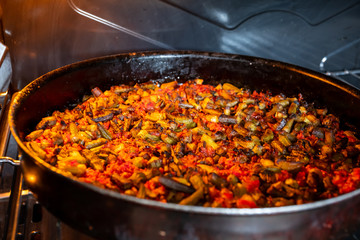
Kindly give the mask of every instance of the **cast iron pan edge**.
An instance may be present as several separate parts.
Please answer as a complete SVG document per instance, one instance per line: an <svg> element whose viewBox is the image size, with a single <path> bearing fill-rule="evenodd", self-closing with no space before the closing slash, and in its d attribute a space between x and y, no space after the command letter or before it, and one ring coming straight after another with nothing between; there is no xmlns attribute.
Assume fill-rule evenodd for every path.
<svg viewBox="0 0 360 240"><path fill-rule="evenodd" d="M81 182L72 177L64 176L58 169L43 161L26 148L22 141L24 132L19 132L16 125L17 117L19 113L21 105L34 93L57 77L65 75L74 70L111 63L116 64L120 60L130 62L136 59L140 62L143 57L145 59L152 58L156 61L168 58L182 58L213 59L239 61L249 64L271 65L275 68L291 70L334 86L358 99L360 95L359 91L337 80L312 71L288 64L270 60L245 56L226 54L180 51L178 52L150 52L142 53L122 54L92 59L68 65L50 72L40 77L29 84L17 95L10 109L9 120L11 132L16 140L25 156L25 160L22 163L22 168L26 172L26 162L28 157L33 160L30 165L35 164L35 166L50 175L56 175L56 178L60 179L68 184L76 185L80 188L89 190L108 197L130 202L136 205L153 208L194 214L217 215L240 216L255 216L268 215L306 211L310 211L314 209L327 207L339 202L353 198L360 194L359 190L334 198L312 203L300 205L273 208L243 209L207 208L192 206L182 206L175 204L164 204L156 201L140 199L97 187L86 183ZM25 173L25 179L32 190L32 183ZM34 190L35 196L38 196L36 192L37 189L35 185ZM190 78L197 77L190 72Z"/></svg>

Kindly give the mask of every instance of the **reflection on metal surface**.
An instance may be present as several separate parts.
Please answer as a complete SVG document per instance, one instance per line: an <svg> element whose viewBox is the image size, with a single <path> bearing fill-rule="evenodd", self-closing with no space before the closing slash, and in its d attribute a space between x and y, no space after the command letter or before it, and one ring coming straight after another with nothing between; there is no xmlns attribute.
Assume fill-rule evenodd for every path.
<svg viewBox="0 0 360 240"><path fill-rule="evenodd" d="M305 2L301 0L285 1L287 0L270 1L266 0L244 1L223 1L213 0L195 1L173 0L160 0L173 6L221 27L230 30L235 29L248 20L259 15L269 13L281 12L290 14L301 19L308 24L314 26L318 25L338 15L360 3L356 0L351 0L344 2L334 0L330 0L325 3L320 1ZM317 9L319 6L323 9L320 13Z"/></svg>
<svg viewBox="0 0 360 240"><path fill-rule="evenodd" d="M9 198L11 193L10 192L6 192L4 193L0 193L0 201L9 201ZM21 195L23 196L25 196L31 193L30 192L29 190L22 190Z"/></svg>
<svg viewBox="0 0 360 240"><path fill-rule="evenodd" d="M359 64L360 60L360 38L359 38L331 52L322 58L319 67L321 71L328 75L339 79L346 83L355 87L360 88L360 68ZM353 59L353 64L346 66L345 64L340 66L341 69L334 69L332 62L336 61L343 58L349 58Z"/></svg>
<svg viewBox="0 0 360 240"><path fill-rule="evenodd" d="M156 46L169 50L174 50L172 47L166 44L148 37L137 32L131 30L122 26L95 15L83 10L76 6L76 4L72 1L74 0L68 0L68 3L71 8L76 12L83 16L98 22L115 29L126 33L130 35L138 38L148 42L155 45Z"/></svg>
<svg viewBox="0 0 360 240"><path fill-rule="evenodd" d="M29 184L34 184L37 180L38 179L36 175L34 174L27 174L25 177L27 182L31 183Z"/></svg>
<svg viewBox="0 0 360 240"><path fill-rule="evenodd" d="M329 70L329 68L326 69L325 64L330 60L337 57L337 55L341 55L341 53L343 53L347 50L355 50L355 54L357 52L357 55L360 59L360 53L359 51L356 51L357 44L359 44L360 42L360 38L346 44L335 50L331 52L322 58L320 63L319 66L320 70L324 72L328 72Z"/></svg>
<svg viewBox="0 0 360 240"><path fill-rule="evenodd" d="M3 92L7 90L10 83L11 75L12 75L12 71L10 59L9 51L7 47L0 42L0 92Z"/></svg>
<svg viewBox="0 0 360 240"><path fill-rule="evenodd" d="M360 80L360 70L346 70L342 71L328 72L327 74L331 75L336 77L346 75L350 75Z"/></svg>
<svg viewBox="0 0 360 240"><path fill-rule="evenodd" d="M18 90L37 77L58 67L84 59L123 52L166 49L175 49L222 52L250 55L287 62L319 71L319 63L325 54L359 38L360 30L360 1L349 1L345 2L321 0L309 3L286 1L285 6L303 6L295 10L307 16L311 25L290 11L272 11L280 8L274 5L274 0L263 5L256 5L250 1L222 1L132 0L66 0L42 1L42 5L32 1L21 1L1 0L8 9L4 13L4 25L5 39L13 60L13 87ZM228 29L212 23L208 20L216 18L218 22L232 25L239 23L235 19L243 17L242 11L251 16L234 28ZM337 70L343 63L347 65L354 63L351 53L350 57L340 59L334 64ZM244 10L258 11L264 8L269 10L256 15ZM180 4L191 11L186 11L170 2ZM244 4L244 8L237 9L230 6ZM199 4L201 8L194 8ZM285 1L275 1L280 3Z"/></svg>
<svg viewBox="0 0 360 240"><path fill-rule="evenodd" d="M10 164L14 166L19 166L20 164L20 160L14 160L13 158L9 157L0 156L0 163L6 163Z"/></svg>
<svg viewBox="0 0 360 240"><path fill-rule="evenodd" d="M2 104L1 108L0 117L0 140L1 138L0 145L0 156L5 156L8 143L10 136L10 134L8 122L7 118L9 109L9 96L8 92L5 92L1 93L2 100L1 104Z"/></svg>

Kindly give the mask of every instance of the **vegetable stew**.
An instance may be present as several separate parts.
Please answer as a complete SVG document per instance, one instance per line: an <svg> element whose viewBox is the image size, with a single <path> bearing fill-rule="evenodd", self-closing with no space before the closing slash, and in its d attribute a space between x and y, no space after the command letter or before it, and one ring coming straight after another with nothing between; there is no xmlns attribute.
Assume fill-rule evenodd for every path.
<svg viewBox="0 0 360 240"><path fill-rule="evenodd" d="M57 111L40 121L33 132L26 136L26 146L40 158L60 169L66 175L71 175L82 181L129 195L163 202L210 207L240 208L273 207L307 203L340 195L354 190L360 187L360 145L355 132L340 128L340 119L328 112L326 108L318 108L304 99L300 93L295 97L288 97L282 94L274 96L268 92L258 92L240 88L228 83L215 86L204 84L202 79L195 79L181 84L176 81L162 84L153 82L138 84L131 86L124 85L114 86L104 92L98 88L92 89L92 96L84 96L83 101L75 107L61 112Z"/></svg>

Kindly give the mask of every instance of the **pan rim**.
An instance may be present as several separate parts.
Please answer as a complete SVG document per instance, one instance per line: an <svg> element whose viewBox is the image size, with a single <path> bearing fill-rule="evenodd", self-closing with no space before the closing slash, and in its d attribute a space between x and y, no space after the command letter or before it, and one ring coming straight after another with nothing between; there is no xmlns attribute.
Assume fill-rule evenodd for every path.
<svg viewBox="0 0 360 240"><path fill-rule="evenodd" d="M332 198L304 204L278 207L256 208L209 208L198 206L187 206L171 203L162 203L154 200L142 199L95 186L89 183L83 182L71 176L65 176L63 172L38 157L30 151L27 148L20 138L15 126L15 117L17 110L17 106L27 98L34 91L40 86L53 78L67 73L71 68L86 67L97 62L106 60L113 61L114 59L127 57L129 60L134 57L139 58L143 57L147 58L154 57L162 58L177 57L200 57L216 59L225 59L235 61L248 61L253 60L265 62L279 68L289 68L301 74L304 74L316 79L335 86L359 99L360 91L341 81L314 71L290 64L274 60L249 56L233 54L209 52L189 51L150 51L144 52L123 53L93 58L66 65L51 71L37 78L24 87L15 97L10 107L9 114L9 122L10 130L15 140L22 150L33 159L35 163L41 167L48 169L52 172L65 180L96 192L110 197L128 201L134 204L139 205L181 212L213 215L236 216L247 216L251 215L256 216L262 215L285 214L308 211L329 206L354 197L360 194L360 189Z"/></svg>

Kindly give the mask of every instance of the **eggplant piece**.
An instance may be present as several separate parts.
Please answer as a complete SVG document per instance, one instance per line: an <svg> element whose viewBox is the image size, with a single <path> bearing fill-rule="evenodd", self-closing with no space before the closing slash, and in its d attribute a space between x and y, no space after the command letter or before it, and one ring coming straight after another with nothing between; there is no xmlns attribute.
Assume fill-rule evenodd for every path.
<svg viewBox="0 0 360 240"><path fill-rule="evenodd" d="M123 177L118 174L117 175L116 173L111 175L111 181L116 184L119 188L123 190L127 190L131 188L132 187L132 183L130 179L126 178Z"/></svg>
<svg viewBox="0 0 360 240"><path fill-rule="evenodd" d="M210 182L216 186L216 187L220 189L223 188L227 186L227 181L219 176L219 175L214 172L212 172L209 177Z"/></svg>
<svg viewBox="0 0 360 240"><path fill-rule="evenodd" d="M274 166L275 167L270 167L264 168L264 169L260 171L259 175L262 181L269 183L273 183L277 181L276 173L279 173L280 171L280 169Z"/></svg>
<svg viewBox="0 0 360 240"><path fill-rule="evenodd" d="M323 180L323 176L320 170L315 168L310 170L307 177L306 182L310 187L315 189L319 192L323 192L325 189L324 183Z"/></svg>
<svg viewBox="0 0 360 240"><path fill-rule="evenodd" d="M110 120L114 117L114 113L110 112L112 113L110 113L106 115L100 116L96 118L91 119L93 120L93 121L98 123L99 122L105 122Z"/></svg>
<svg viewBox="0 0 360 240"><path fill-rule="evenodd" d="M42 135L44 131L43 129L38 129L40 130L36 130L27 135L25 139L27 141L32 141L36 139Z"/></svg>
<svg viewBox="0 0 360 240"><path fill-rule="evenodd" d="M85 143L85 147L86 149L90 149L98 147L107 143L108 141L108 140L104 138L101 138L88 142Z"/></svg>
<svg viewBox="0 0 360 240"><path fill-rule="evenodd" d="M37 124L36 128L37 130L41 129L45 129L51 127L55 125L57 121L56 117L52 116L48 116L50 117L45 117Z"/></svg>
<svg viewBox="0 0 360 240"><path fill-rule="evenodd" d="M194 108L194 106L190 104L186 103L180 103L178 104L180 108L186 108L184 109L189 108Z"/></svg>
<svg viewBox="0 0 360 240"><path fill-rule="evenodd" d="M90 150L86 149L83 149L81 153L87 160L90 166L91 167L96 170L100 171L104 171L105 162L107 162L103 159L102 159L96 154Z"/></svg>
<svg viewBox="0 0 360 240"><path fill-rule="evenodd" d="M159 177L159 182L169 189L186 193L192 193L196 190L195 189L191 187L181 183L168 177L162 176Z"/></svg>
<svg viewBox="0 0 360 240"><path fill-rule="evenodd" d="M266 192L271 195L277 197L279 197L290 198L300 194L300 192L298 189L292 188L280 181L273 184L268 188Z"/></svg>
<svg viewBox="0 0 360 240"><path fill-rule="evenodd" d="M289 172L297 171L301 169L305 164L302 162L293 162L283 161L280 161L276 162L277 166L281 167L280 168Z"/></svg>
<svg viewBox="0 0 360 240"><path fill-rule="evenodd" d="M237 122L236 118L235 117L229 116L222 114L221 116L220 114L218 121L222 123L236 124Z"/></svg>

